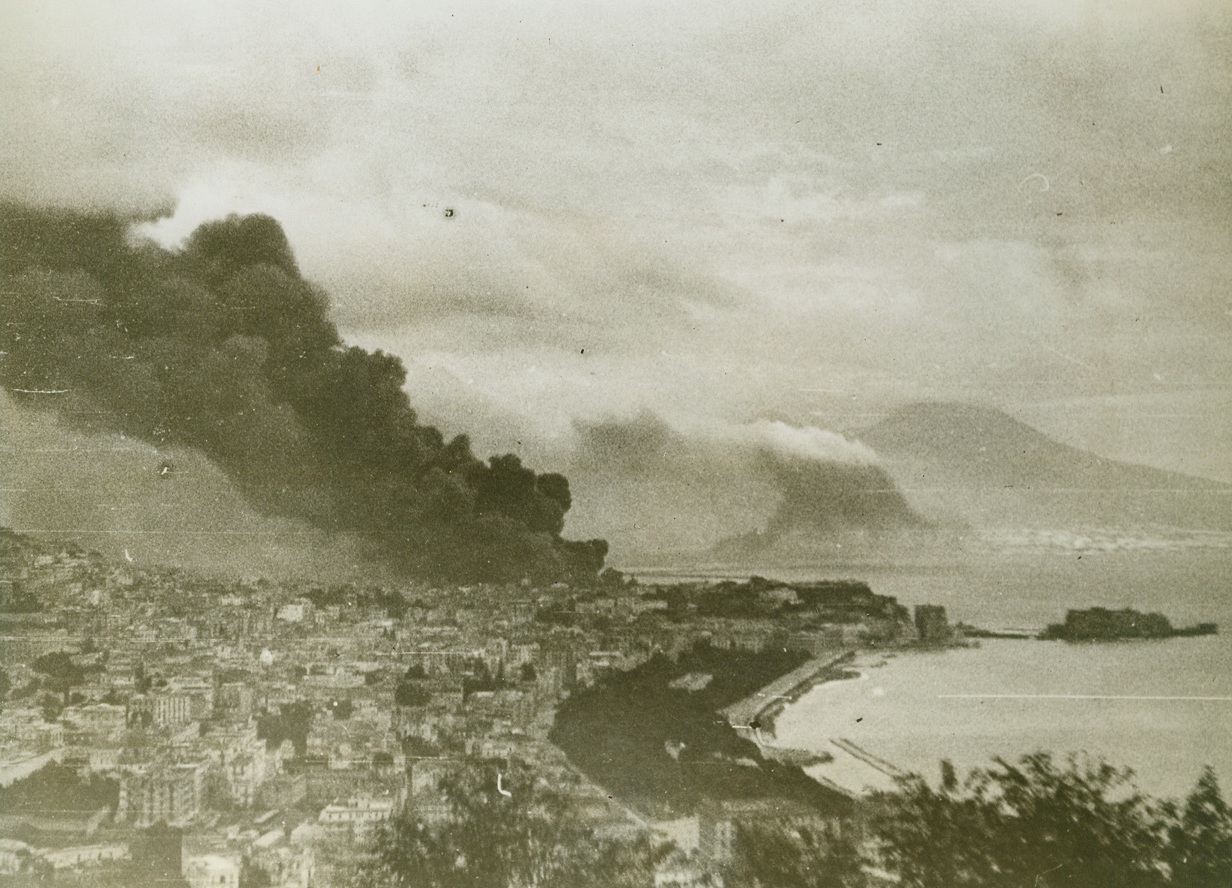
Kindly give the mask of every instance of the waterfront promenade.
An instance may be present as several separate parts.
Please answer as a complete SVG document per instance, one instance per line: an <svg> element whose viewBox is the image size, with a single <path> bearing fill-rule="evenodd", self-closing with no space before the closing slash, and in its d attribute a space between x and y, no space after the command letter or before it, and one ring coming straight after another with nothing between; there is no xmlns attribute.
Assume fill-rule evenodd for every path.
<svg viewBox="0 0 1232 888"><path fill-rule="evenodd" d="M768 684L753 694L725 708L723 714L732 726L743 733L752 732L754 722L771 708L776 711L788 702L792 702L814 685L830 670L851 659L855 651L845 649L831 655L812 659Z"/></svg>
<svg viewBox="0 0 1232 888"><path fill-rule="evenodd" d="M812 659L772 682L753 694L724 709L723 713L729 722L740 734L757 743L765 753L773 755L774 740L773 719L787 704L793 702L821 681L839 677L839 668L854 661L855 651L843 650L832 655ZM805 767L806 773L823 785L854 799L859 798L871 791L888 791L895 788L897 779L906 773L890 762L874 755L846 738L830 738L821 752L825 760L813 762Z"/></svg>

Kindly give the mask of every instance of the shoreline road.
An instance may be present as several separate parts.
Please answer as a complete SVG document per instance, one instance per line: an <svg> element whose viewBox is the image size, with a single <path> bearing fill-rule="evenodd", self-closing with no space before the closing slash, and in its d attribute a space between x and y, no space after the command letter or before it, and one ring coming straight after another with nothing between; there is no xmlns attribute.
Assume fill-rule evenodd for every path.
<svg viewBox="0 0 1232 888"><path fill-rule="evenodd" d="M723 709L723 714L734 728L752 730L753 722L768 709L776 705L793 701L810 688L824 672L850 659L855 653L851 650L844 650L836 654L810 660L788 673L776 679L751 695Z"/></svg>

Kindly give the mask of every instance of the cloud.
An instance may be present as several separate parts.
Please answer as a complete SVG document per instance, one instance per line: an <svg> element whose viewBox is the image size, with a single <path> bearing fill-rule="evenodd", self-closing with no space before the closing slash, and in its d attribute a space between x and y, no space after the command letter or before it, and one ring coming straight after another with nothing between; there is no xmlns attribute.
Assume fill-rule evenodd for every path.
<svg viewBox="0 0 1232 888"><path fill-rule="evenodd" d="M852 441L834 432L812 427L799 428L780 421L763 421L739 429L738 434L765 447L775 455L791 460L798 460L843 463L857 465L873 465L877 460L876 454L871 449L857 441Z"/></svg>
<svg viewBox="0 0 1232 888"><path fill-rule="evenodd" d="M471 430L486 450L510 449L533 436L547 449L569 438L573 423L651 411L681 426L851 416L918 398L980 397L1016 409L1132 391L1158 393L1160 375L1178 392L1226 385L1232 330L1228 301L1232 180L1221 173L1232 132L1232 21L1224 2L1123 2L1114 15L1089 4L882 0L857 8L791 2L730 4L702 15L690 4L362 4L214 4L14 2L3 12L0 108L16 137L6 142L4 196L44 203L150 209L178 205L156 229L168 241L230 211L264 211L283 221L306 275L334 293L333 316L349 339L396 352L407 364L413 403L450 429ZM1190 428L1211 453L1223 445L1200 421ZM1048 191L1017 187L1034 173L1048 178Z"/></svg>
<svg viewBox="0 0 1232 888"><path fill-rule="evenodd" d="M595 423L579 422L575 424L578 440L575 459L582 468L596 475L611 475L621 478L648 478L662 471L686 451L687 443L684 437L653 413L645 411L629 420L622 421L611 419Z"/></svg>
<svg viewBox="0 0 1232 888"><path fill-rule="evenodd" d="M917 520L869 447L831 431L777 421L678 427L648 410L628 418L577 423L571 453L560 457L575 480L577 506L570 520L583 530L593 521L607 520L615 558L635 559L666 549L701 553L723 540L733 538L755 539L763 546L793 532L816 541L833 540L840 533L891 531L916 525Z"/></svg>

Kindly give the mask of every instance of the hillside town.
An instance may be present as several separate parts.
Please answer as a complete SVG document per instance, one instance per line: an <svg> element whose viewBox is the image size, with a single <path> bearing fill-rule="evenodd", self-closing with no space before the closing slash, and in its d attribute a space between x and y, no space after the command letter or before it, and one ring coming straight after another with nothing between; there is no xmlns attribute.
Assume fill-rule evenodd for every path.
<svg viewBox="0 0 1232 888"><path fill-rule="evenodd" d="M38 877L40 885L124 885L142 882L221 888L260 885L300 888L342 885L361 866L379 826L404 809L427 822L446 816L441 786L457 769L490 762L494 773L521 761L563 793L597 835L645 835L677 848L659 864L655 884L691 884L730 853L733 808L716 805L659 823L594 782L549 738L557 708L572 694L660 657L674 658L699 647L730 652L783 651L803 662L863 646L948 641L951 630L941 608L918 608L915 622L904 607L856 582L788 586L763 580L702 586L643 586L610 570L595 587L514 585L443 588L411 583L397 589L349 585L327 587L265 579L230 581L110 559L69 544L54 544L3 531L0 594L3 709L0 722L0 881ZM703 688L710 676L690 674L672 687Z"/></svg>

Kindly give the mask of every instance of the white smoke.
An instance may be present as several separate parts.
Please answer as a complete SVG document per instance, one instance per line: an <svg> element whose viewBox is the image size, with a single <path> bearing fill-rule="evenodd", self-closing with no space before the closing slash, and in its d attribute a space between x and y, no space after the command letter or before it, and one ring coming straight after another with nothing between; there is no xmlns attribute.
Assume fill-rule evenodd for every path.
<svg viewBox="0 0 1232 888"><path fill-rule="evenodd" d="M733 427L729 434L730 439L782 458L858 465L865 466L878 464L878 457L872 449L860 442L851 440L838 433L811 426L794 426L781 421L760 420L749 424Z"/></svg>

